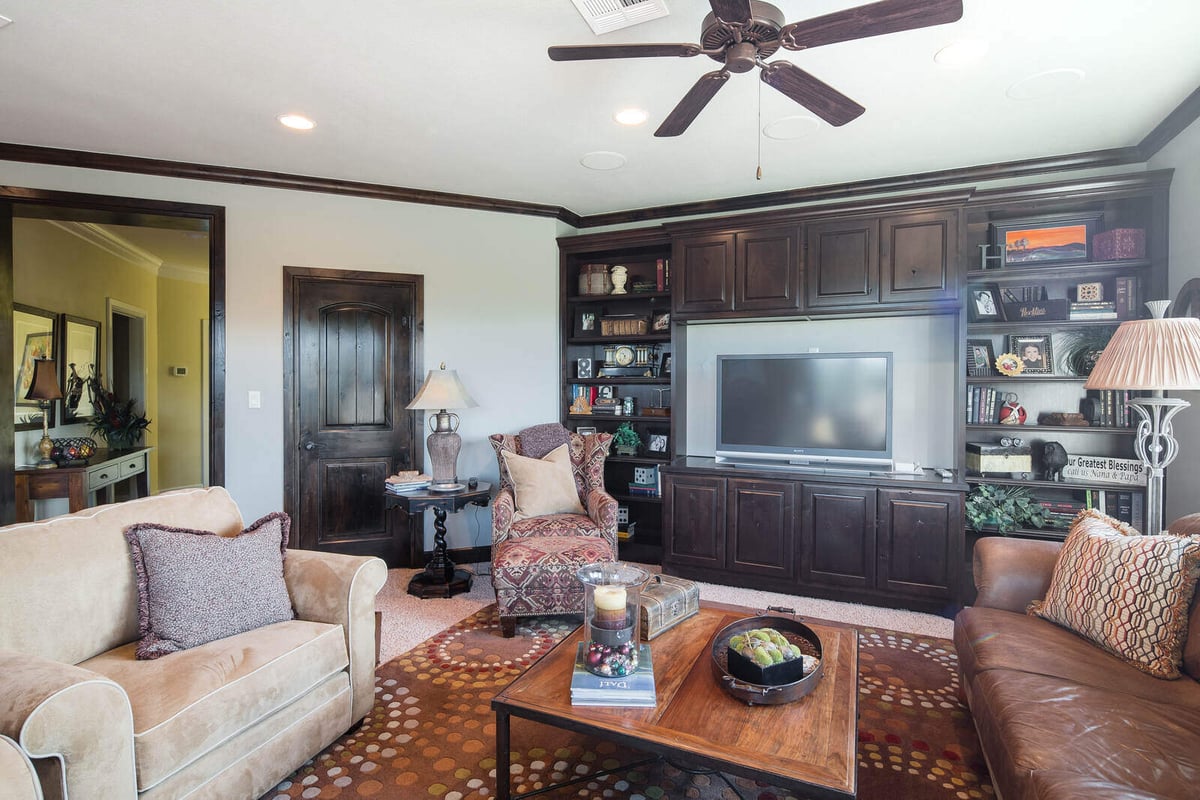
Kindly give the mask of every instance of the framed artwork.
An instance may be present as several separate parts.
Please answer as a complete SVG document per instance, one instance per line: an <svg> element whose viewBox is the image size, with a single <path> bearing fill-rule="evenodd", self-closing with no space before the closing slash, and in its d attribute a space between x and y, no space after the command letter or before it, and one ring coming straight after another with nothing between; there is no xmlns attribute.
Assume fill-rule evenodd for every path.
<svg viewBox="0 0 1200 800"><path fill-rule="evenodd" d="M13 357L15 382L14 393L14 430L36 430L42 427L41 411L36 401L23 399L32 384L35 359L55 357L56 324L57 314L19 303L13 303ZM48 424L53 427L55 403L51 402L48 411Z"/></svg>
<svg viewBox="0 0 1200 800"><path fill-rule="evenodd" d="M991 243L1003 247L1003 266L1010 268L1029 268L1084 263L1090 261L1092 236L1096 233L1102 214L1081 216L1054 216L994 223L991 227Z"/></svg>
<svg viewBox="0 0 1200 800"><path fill-rule="evenodd" d="M1053 362L1050 333L1044 334L1010 334L1007 338L1007 351L1014 354L1021 360L1023 367L1022 374L1053 374Z"/></svg>
<svg viewBox="0 0 1200 800"><path fill-rule="evenodd" d="M970 322L1004 321L1004 317L1000 291L998 285L989 283L972 285L968 288L968 314Z"/></svg>
<svg viewBox="0 0 1200 800"><path fill-rule="evenodd" d="M659 373L660 376L667 376L671 375L671 367L672 353L664 353L661 358Z"/></svg>
<svg viewBox="0 0 1200 800"><path fill-rule="evenodd" d="M650 452L663 453L667 453L669 445L669 434L662 432L649 432L648 437L647 450Z"/></svg>
<svg viewBox="0 0 1200 800"><path fill-rule="evenodd" d="M598 431L597 427L592 426L580 426L575 429L576 433L582 436L591 435L595 435Z"/></svg>
<svg viewBox="0 0 1200 800"><path fill-rule="evenodd" d="M973 377L983 377L995 375L993 364L995 357L992 340L988 339L967 339L967 375Z"/></svg>
<svg viewBox="0 0 1200 800"><path fill-rule="evenodd" d="M656 332L664 332L670 330L670 312L655 313L652 317L651 329Z"/></svg>
<svg viewBox="0 0 1200 800"><path fill-rule="evenodd" d="M83 383L90 377L98 373L100 361L100 322L64 314L60 318L62 344L60 350L60 384L63 394L63 422L82 421L96 413Z"/></svg>
<svg viewBox="0 0 1200 800"><path fill-rule="evenodd" d="M582 309L577 312L575 321L574 336L579 337L589 337L599 335L598 320L598 313L594 310Z"/></svg>

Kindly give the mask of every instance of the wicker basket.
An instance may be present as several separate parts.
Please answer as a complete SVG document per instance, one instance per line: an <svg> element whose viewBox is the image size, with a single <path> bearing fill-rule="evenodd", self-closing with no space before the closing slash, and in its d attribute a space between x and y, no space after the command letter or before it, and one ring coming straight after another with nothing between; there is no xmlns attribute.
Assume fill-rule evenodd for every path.
<svg viewBox="0 0 1200 800"><path fill-rule="evenodd" d="M606 336L629 336L646 334L648 329L648 319L640 317L602 317L601 322L601 335Z"/></svg>

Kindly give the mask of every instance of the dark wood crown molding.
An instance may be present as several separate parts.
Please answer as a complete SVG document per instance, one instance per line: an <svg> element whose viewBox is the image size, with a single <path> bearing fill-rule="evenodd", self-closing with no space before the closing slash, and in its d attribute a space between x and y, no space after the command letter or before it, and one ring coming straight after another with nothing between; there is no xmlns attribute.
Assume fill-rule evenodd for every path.
<svg viewBox="0 0 1200 800"><path fill-rule="evenodd" d="M1197 88L1139 143L1138 147L1143 160L1148 160L1157 153L1180 133L1187 128L1200 117L1200 88Z"/></svg>

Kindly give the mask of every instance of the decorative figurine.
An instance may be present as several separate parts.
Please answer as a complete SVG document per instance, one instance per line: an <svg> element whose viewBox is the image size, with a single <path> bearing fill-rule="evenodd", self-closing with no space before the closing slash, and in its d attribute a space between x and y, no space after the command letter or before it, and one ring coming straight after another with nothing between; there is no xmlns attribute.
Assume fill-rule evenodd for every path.
<svg viewBox="0 0 1200 800"><path fill-rule="evenodd" d="M611 272L611 276L613 287L612 294L623 294L627 293L625 287L628 277L628 271L626 267L620 265L612 266Z"/></svg>
<svg viewBox="0 0 1200 800"><path fill-rule="evenodd" d="M999 413L999 420L1000 424L1011 425L1020 425L1024 424L1027 418L1027 411L1018 403L1018 396L1014 393L1010 392L1005 394L1005 402Z"/></svg>

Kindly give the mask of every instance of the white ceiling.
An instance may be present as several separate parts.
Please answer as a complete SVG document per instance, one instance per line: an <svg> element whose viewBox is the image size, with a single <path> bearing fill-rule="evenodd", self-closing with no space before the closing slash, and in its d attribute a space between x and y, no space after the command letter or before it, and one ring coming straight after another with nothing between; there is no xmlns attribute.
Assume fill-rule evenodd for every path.
<svg viewBox="0 0 1200 800"><path fill-rule="evenodd" d="M585 215L1135 145L1200 84L1200 4L1192 0L965 0L964 18L954 24L779 54L866 106L866 114L841 128L795 121L805 135L786 142L758 136L758 130L782 118L812 115L749 74L734 75L682 137L659 139L652 132L699 76L716 67L707 57L554 63L545 55L548 44L697 41L707 0L666 0L671 16L595 37L569 0L356 0L349 4L321 0L188 0L179 3L130 0L0 0L0 14L14 21L0 30L0 141L280 172L554 205ZM1070 93L1022 101L1005 96L1010 85L1033 74L1064 68L1083 70L1086 78ZM966 36L988 40L990 50L975 67L945 68L932 61L937 49ZM789 23L860 4L857 0L777 0ZM626 166L606 173L584 169L579 159L593 150L623 154ZM309 133L292 133L276 123L277 114L294 111L312 116L318 125ZM648 110L649 122L631 129L613 122L612 113L631 104ZM760 145L763 179L754 179Z"/></svg>

